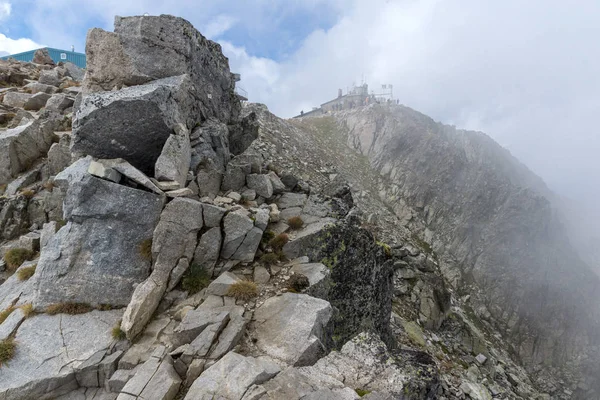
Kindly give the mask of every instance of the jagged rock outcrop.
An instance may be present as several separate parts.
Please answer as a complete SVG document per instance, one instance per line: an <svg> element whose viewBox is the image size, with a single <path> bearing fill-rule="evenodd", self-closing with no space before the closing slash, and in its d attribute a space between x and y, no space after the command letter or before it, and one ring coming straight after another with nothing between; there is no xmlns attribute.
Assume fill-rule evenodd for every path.
<svg viewBox="0 0 600 400"><path fill-rule="evenodd" d="M205 38L186 20L168 15L155 16L116 17L114 33L95 28L89 31L86 43L87 65L87 75L84 84L85 92L109 91L113 89L144 84L158 79L187 74L193 83L187 88L192 96L196 99L195 103L198 107L198 122L202 122L212 117L223 122L235 121L239 112L240 105L234 92L234 81L230 71L227 58L222 54L220 45ZM193 124L189 128L195 128Z"/></svg>

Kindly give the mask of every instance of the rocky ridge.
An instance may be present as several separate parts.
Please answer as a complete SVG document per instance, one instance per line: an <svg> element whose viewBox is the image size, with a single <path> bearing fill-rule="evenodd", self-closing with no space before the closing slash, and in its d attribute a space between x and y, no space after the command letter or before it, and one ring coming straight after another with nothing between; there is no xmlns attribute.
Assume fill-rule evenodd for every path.
<svg viewBox="0 0 600 400"><path fill-rule="evenodd" d="M89 67L80 85L71 66L0 62L1 98L0 120L8 129L0 131L9 174L0 204L4 282L0 286L0 339L2 346L13 344L14 356L0 366L0 399L38 398L43 399L361 399L550 399L587 398L592 386L577 375L558 377L555 370L528 371L515 362L515 352L479 306L476 285L462 286L460 271L448 267L446 256L427 229L428 216L408 198L388 196L388 184L368 157L354 150L355 144L341 127L344 117L284 121L270 114L264 106L251 104L241 108L227 61L217 44L207 40L185 20L169 16L115 18L115 32L91 29L87 43ZM38 111L24 110L19 98L30 90L42 88L54 94ZM74 102L56 112L49 106L66 98ZM109 66L107 54L117 55Z"/></svg>
<svg viewBox="0 0 600 400"><path fill-rule="evenodd" d="M259 134L258 114L249 109L242 113L233 89L233 78L218 45L203 38L187 21L169 16L116 18L115 32L89 31L87 49L90 65L81 84L66 67L3 61L2 117L7 129L0 130L7 165L0 223L3 227L0 342L0 399L126 399L223 398L227 399L332 398L433 398L442 390L434 359L421 349L398 347L390 325L394 271L403 257L392 254L362 226L348 186L341 181L320 192L295 176L276 170L264 154L249 147ZM54 94L36 111L25 110L26 86L47 85ZM71 105L54 112L50 107L53 96L72 99ZM107 52L119 54L121 64L103 65ZM173 48L184 54L180 62L170 63Z"/></svg>

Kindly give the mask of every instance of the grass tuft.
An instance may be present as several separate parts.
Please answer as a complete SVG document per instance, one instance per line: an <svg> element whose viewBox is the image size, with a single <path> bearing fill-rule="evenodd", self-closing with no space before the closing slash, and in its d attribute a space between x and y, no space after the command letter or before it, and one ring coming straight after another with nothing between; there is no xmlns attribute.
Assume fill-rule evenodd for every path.
<svg viewBox="0 0 600 400"><path fill-rule="evenodd" d="M19 195L23 196L28 199L30 199L34 197L35 195L35 191L30 189L25 189L20 192Z"/></svg>
<svg viewBox="0 0 600 400"><path fill-rule="evenodd" d="M301 217L297 216L293 216L295 217L290 217L287 221L287 222L291 229L296 230L301 229L304 224L304 222Z"/></svg>
<svg viewBox="0 0 600 400"><path fill-rule="evenodd" d="M226 295L232 297L233 297L237 300L248 301L257 296L258 294L258 289L257 285L253 282L248 280L242 280L244 281L237 282L231 285Z"/></svg>
<svg viewBox="0 0 600 400"><path fill-rule="evenodd" d="M355 391L359 397L362 397L366 395L371 393L371 391L362 389L355 389Z"/></svg>
<svg viewBox="0 0 600 400"><path fill-rule="evenodd" d="M289 243L289 237L286 233L281 233L272 239L269 243L269 244L276 252L282 250L285 244Z"/></svg>
<svg viewBox="0 0 600 400"><path fill-rule="evenodd" d="M20 268L17 272L17 278L21 281L25 281L32 277L34 274L36 270L37 264L27 267Z"/></svg>
<svg viewBox="0 0 600 400"><path fill-rule="evenodd" d="M124 340L126 339L126 335L124 331L122 331L120 325L121 325L121 321L118 321L117 325L116 325L113 327L111 332L113 339L118 340Z"/></svg>
<svg viewBox="0 0 600 400"><path fill-rule="evenodd" d="M30 303L28 303L21 306L20 307L26 319L27 318L28 318L34 314L34 309L32 304Z"/></svg>
<svg viewBox="0 0 600 400"><path fill-rule="evenodd" d="M182 288L190 294L196 294L209 285L210 281L210 276L204 267L196 264L192 264L188 269L182 278L181 283Z"/></svg>
<svg viewBox="0 0 600 400"><path fill-rule="evenodd" d="M50 315L63 314L75 315L87 313L92 311L93 307L88 304L84 303L74 303L67 302L63 303L58 303L50 305L46 309L46 313Z"/></svg>
<svg viewBox="0 0 600 400"><path fill-rule="evenodd" d="M17 270L24 262L33 259L34 253L28 249L22 248L14 248L7 251L4 256L4 261L6 262L7 268L9 272L13 272Z"/></svg>
<svg viewBox="0 0 600 400"><path fill-rule="evenodd" d="M264 264L268 266L276 264L279 260L280 256L276 253L266 253L261 256L260 261Z"/></svg>
<svg viewBox="0 0 600 400"><path fill-rule="evenodd" d="M152 261L152 239L147 239L143 241L142 241L139 247L139 251L141 256L145 259L149 261Z"/></svg>
<svg viewBox="0 0 600 400"><path fill-rule="evenodd" d="M15 342L13 338L8 338L0 341L0 366L12 359L14 357L16 346Z"/></svg>
<svg viewBox="0 0 600 400"><path fill-rule="evenodd" d="M16 308L12 305L0 312L0 324L2 324L11 314Z"/></svg>
<svg viewBox="0 0 600 400"><path fill-rule="evenodd" d="M383 242L378 241L375 243L383 249L386 256L386 257L390 258L392 255L390 246Z"/></svg>

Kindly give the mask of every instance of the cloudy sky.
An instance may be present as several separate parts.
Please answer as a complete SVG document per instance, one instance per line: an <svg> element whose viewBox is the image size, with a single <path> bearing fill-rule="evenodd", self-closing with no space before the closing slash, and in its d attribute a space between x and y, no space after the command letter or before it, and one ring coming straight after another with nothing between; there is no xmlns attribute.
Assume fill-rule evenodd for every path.
<svg viewBox="0 0 600 400"><path fill-rule="evenodd" d="M0 53L13 53L44 45L68 49L72 44L80 51L84 50L85 33L91 26L112 30L113 15L155 14L168 13L185 17L207 36L221 43L234 71L242 73L242 85L249 93L250 100L264 103L279 116L289 117L336 96L337 88L345 88L364 78L374 89L385 83L394 85L394 93L401 102L445 123L486 132L545 179L550 186L564 195L593 201L600 192L600 137L596 132L600 106L600 55L598 41L600 34L600 1L514 0L495 1L463 0L76 0L0 0Z"/></svg>

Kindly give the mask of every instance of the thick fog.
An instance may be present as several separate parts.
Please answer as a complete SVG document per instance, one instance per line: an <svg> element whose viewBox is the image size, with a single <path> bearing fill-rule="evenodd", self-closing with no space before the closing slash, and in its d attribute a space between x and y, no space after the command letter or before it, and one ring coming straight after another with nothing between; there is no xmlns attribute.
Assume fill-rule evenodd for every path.
<svg viewBox="0 0 600 400"><path fill-rule="evenodd" d="M600 226L596 203L600 190L600 137L596 131L600 104L600 57L597 40L600 35L600 2L593 0L573 2L542 0L493 2L472 0L394 0L226 1L174 1L142 0L127 2L112 0L73 1L17 0L29 5L26 22L30 25L30 40L62 48L73 43L83 48L82 35L87 27L99 25L111 30L113 14L171 13L187 18L208 36L221 43L233 70L242 74L241 86L248 91L250 100L265 103L279 116L290 117L336 96L338 88L345 88L364 79L377 91L383 84L393 84L395 96L403 103L438 120L458 127L486 132L543 178L586 222L586 229L593 232ZM0 52L16 39L8 29L0 29ZM49 27L40 21L62 19ZM7 8L0 6L5 23ZM13 15L17 1L13 0Z"/></svg>

